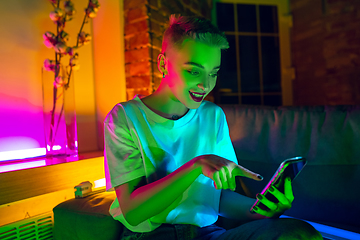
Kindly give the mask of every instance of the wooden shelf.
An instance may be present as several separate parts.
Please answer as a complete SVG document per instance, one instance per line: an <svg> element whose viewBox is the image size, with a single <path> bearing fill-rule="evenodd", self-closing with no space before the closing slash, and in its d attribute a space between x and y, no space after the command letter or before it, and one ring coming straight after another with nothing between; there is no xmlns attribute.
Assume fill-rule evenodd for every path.
<svg viewBox="0 0 360 240"><path fill-rule="evenodd" d="M53 192L71 188L84 181L94 181L105 177L104 170L104 157L97 152L83 155L80 160L55 164L34 168L0 173L0 205L22 200L33 197Z"/></svg>

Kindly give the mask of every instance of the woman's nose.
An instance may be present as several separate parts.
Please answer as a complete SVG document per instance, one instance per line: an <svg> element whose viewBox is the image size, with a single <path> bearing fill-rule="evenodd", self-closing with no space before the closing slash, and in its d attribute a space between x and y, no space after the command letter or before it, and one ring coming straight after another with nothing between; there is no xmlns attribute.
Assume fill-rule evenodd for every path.
<svg viewBox="0 0 360 240"><path fill-rule="evenodd" d="M199 86L198 87L204 91L205 91L204 86L202 83L197 85Z"/></svg>
<svg viewBox="0 0 360 240"><path fill-rule="evenodd" d="M205 92L207 92L209 89L210 88L208 79L205 79L204 82L198 84L197 86Z"/></svg>

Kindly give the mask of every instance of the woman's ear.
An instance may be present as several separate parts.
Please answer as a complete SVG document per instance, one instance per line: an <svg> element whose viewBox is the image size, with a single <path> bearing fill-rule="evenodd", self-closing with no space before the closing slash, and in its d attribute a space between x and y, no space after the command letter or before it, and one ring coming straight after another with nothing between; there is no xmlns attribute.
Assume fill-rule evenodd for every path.
<svg viewBox="0 0 360 240"><path fill-rule="evenodd" d="M158 68L159 70L163 75L164 76L168 74L168 69L167 71L168 65L168 63L166 58L164 54L162 53L160 53L158 57Z"/></svg>

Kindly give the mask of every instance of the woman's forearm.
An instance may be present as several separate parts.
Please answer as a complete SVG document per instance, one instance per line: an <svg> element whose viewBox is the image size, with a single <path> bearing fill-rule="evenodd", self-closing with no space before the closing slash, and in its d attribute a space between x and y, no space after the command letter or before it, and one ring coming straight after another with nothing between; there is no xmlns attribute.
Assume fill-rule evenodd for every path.
<svg viewBox="0 0 360 240"><path fill-rule="evenodd" d="M128 200L125 202L120 203L124 216L128 223L135 226L144 221L162 212L174 202L194 181L201 173L201 169L195 165L195 158L182 166L170 174L156 181L138 188L131 193Z"/></svg>

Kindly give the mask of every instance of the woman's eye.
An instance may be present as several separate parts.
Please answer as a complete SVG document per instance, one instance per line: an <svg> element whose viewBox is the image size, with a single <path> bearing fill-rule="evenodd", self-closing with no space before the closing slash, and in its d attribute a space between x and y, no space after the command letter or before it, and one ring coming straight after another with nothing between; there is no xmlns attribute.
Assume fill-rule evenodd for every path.
<svg viewBox="0 0 360 240"><path fill-rule="evenodd" d="M199 74L199 72L198 71L188 70L187 69L188 73L189 73L194 76L200 75Z"/></svg>
<svg viewBox="0 0 360 240"><path fill-rule="evenodd" d="M212 74L209 75L214 78L219 76L219 73L214 73Z"/></svg>

